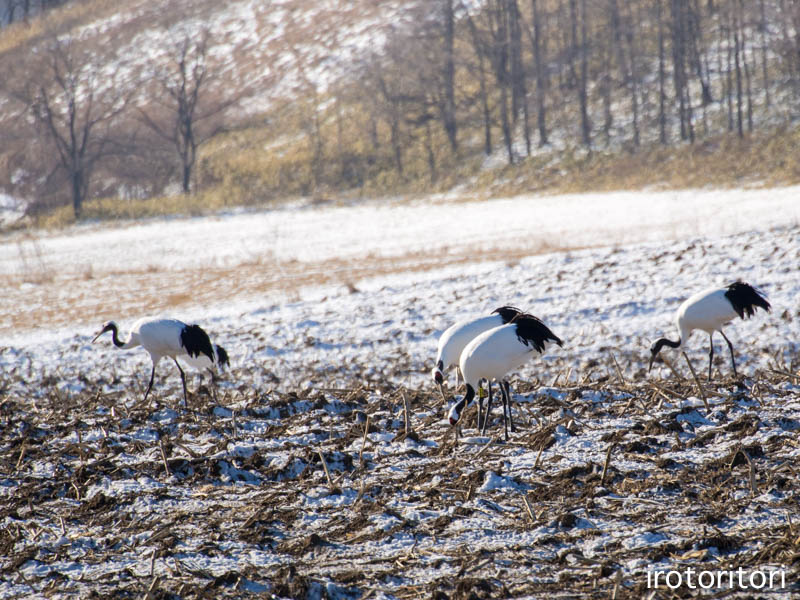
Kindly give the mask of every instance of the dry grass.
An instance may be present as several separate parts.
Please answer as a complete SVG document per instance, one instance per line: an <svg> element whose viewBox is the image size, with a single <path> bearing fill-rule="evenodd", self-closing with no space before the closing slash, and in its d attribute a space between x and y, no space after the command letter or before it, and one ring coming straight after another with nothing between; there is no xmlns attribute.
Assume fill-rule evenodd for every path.
<svg viewBox="0 0 800 600"><path fill-rule="evenodd" d="M800 140L800 129L782 130L740 137L734 134L720 135L696 143L672 146L652 145L640 148L635 152L624 150L619 152L603 151L588 152L581 150L566 152L555 161L548 157L531 157L519 165L481 174L477 185L494 193L513 194L534 191L544 191L552 193L573 193L597 191L635 190L654 186L665 189L686 189L708 187L728 188L753 186L766 187L797 184L800 180L800 167L790 159Z"/></svg>
<svg viewBox="0 0 800 600"><path fill-rule="evenodd" d="M467 253L412 252L402 256L386 257L375 256L359 261L331 259L310 263L294 261L278 261L272 257L254 257L251 261L228 267L206 267L163 272L155 266L128 268L121 264L115 272L103 272L84 266L73 272L56 272L34 265L20 276L0 277L0 285L8 290L6 301L0 308L0 334L30 329L36 323L46 322L53 327L100 322L126 312L145 314L165 312L206 304L211 305L234 290L239 298L260 298L279 295L294 297L306 286L342 286L354 291L353 281L403 272L420 272L474 262L474 255ZM530 255L578 248L536 242L511 249L495 249L482 253L482 260L513 262ZM115 302L109 306L106 296L96 292L103 289L114 290ZM19 290L21 281L37 284L34 289Z"/></svg>
<svg viewBox="0 0 800 600"><path fill-rule="evenodd" d="M54 31L63 31L78 23L86 22L88 18L97 19L113 14L119 10L119 4L113 0L84 0L70 2L63 6L51 9L40 17L32 18L28 22L20 21L4 28L0 37L0 55L30 44L49 34Z"/></svg>
<svg viewBox="0 0 800 600"><path fill-rule="evenodd" d="M635 190L650 187L669 189L792 185L800 182L800 166L790 158L800 141L800 130L786 130L740 138L733 134L717 137L692 145L670 146L653 145L641 148L635 153L587 152L579 150L564 153L555 160L550 156L531 157L516 165L488 170L482 169L480 156L442 164L440 177L433 183L423 171L428 167L409 161L405 177L401 177L389 163L374 164L365 172L362 187L337 189L334 182L316 189L312 184L310 154L305 140L283 136L284 144L271 148L269 152L253 152L254 147L263 147L275 132L256 127L227 135L212 143L203 159L199 178L207 184L198 194L162 196L138 200L107 198L88 200L84 206L84 219L89 220L131 220L177 214L196 216L238 206L261 206L294 197L310 197L332 199L356 196L414 195L447 190L464 181L472 181L464 195L511 195L534 192L549 193L575 193L595 191ZM75 222L70 207L62 207L34 217L34 227L50 229L60 228ZM334 169L336 160L331 160L328 169Z"/></svg>
<svg viewBox="0 0 800 600"><path fill-rule="evenodd" d="M539 382L515 382L513 409L518 430L507 443L483 439L458 441L441 417L438 396L430 387L408 388L359 376L340 389L315 387L282 393L246 385L269 367L250 363L234 372L240 387L193 386L187 409L159 412L169 425L155 430L153 407L135 400L142 392L113 379L83 380L81 392L63 392L59 377L28 382L24 373L0 373L0 386L25 385L31 397L9 397L0 404L3 417L26 425L1 428L0 460L11 491L2 510L15 525L2 531L6 573L27 573L15 581L29 592L105 595L240 598L248 581L280 597L325 596L326 585L340 597L369 597L375 589L392 598L591 598L696 597L686 586L662 596L647 588L647 567L755 570L767 564L786 569L787 595L797 594L798 544L796 524L783 518L799 501L791 457L796 452L796 421L778 418L777 406L793 399L786 389L790 376L760 371L749 390L728 379L716 382L713 401L719 425L697 433L683 419L700 411L680 408L678 397L693 393L690 385L674 381L617 383L582 372L564 401L539 392ZM558 432L592 447L582 462L558 454ZM104 551L61 554L53 550L56 543L80 543L90 535ZM103 577L66 577L56 568L67 563L103 570ZM171 405L177 395L173 379L151 396L151 403ZM242 557L233 570L222 573L198 566L226 560L229 551ZM499 489L481 488L496 473L510 483ZM663 541L625 543L640 534L661 534ZM708 598L741 597L724 588L703 595ZM515 467L537 455L542 459L529 471ZM52 462L65 466L42 478L41 469ZM676 397L664 406L658 394L667 387ZM472 412L465 413L464 433L471 434ZM279 556L281 560L255 566L264 555ZM290 440L299 432L309 441L299 445ZM267 447L255 430L267 432ZM410 424L399 425L410 408ZM307 367L310 380L320 375Z"/></svg>
<svg viewBox="0 0 800 600"><path fill-rule="evenodd" d="M88 221L123 220L133 220L172 215L200 216L228 208L247 204L240 196L227 190L222 185L202 193L185 195L179 194L140 199L101 198L86 201L83 207L83 219ZM73 224L75 220L71 206L65 206L34 217L34 227L46 229L58 229Z"/></svg>

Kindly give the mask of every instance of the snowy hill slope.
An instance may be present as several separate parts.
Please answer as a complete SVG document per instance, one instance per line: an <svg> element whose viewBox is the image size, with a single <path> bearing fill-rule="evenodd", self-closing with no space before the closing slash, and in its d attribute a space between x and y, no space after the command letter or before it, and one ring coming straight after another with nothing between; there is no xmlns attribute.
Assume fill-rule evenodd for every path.
<svg viewBox="0 0 800 600"><path fill-rule="evenodd" d="M406 13L413 4L391 1L377 2L358 0L343 5L334 1L306 2L302 0L235 0L223 3L206 0L130 0L121 5L84 16L82 25L69 34L87 47L94 48L105 74L99 81L115 82L135 89L153 76L156 68L172 58L169 54L173 45L185 37L197 40L205 30L209 33L209 56L217 86L234 89L247 87L255 94L242 104L246 113L264 111L274 99L289 100L303 86L314 85L319 92L324 92L329 84L345 74L367 53L380 48L389 29L403 26ZM25 52L37 52L36 41ZM38 44L48 43L45 35ZM0 117L11 115L0 112Z"/></svg>

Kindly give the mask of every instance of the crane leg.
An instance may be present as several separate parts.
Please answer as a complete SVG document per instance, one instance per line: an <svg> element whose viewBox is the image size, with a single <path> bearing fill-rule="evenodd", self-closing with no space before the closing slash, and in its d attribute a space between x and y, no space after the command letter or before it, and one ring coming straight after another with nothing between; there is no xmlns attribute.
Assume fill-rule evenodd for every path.
<svg viewBox="0 0 800 600"><path fill-rule="evenodd" d="M734 352L732 344L722 330L719 331L725 340L728 346L730 351L732 364L734 375L734 377L738 378L738 376L735 363Z"/></svg>
<svg viewBox="0 0 800 600"><path fill-rule="evenodd" d="M155 367L155 363L154 363L152 368L150 380L145 394L143 402L146 402L148 396L151 390L153 384L154 378Z"/></svg>
<svg viewBox="0 0 800 600"><path fill-rule="evenodd" d="M487 380L488 394L488 398L486 412L483 418L483 423L482 430L480 430L481 435L485 435L487 426L489 421L489 416L492 403L492 397L491 382ZM479 401L480 404L480 398Z"/></svg>
<svg viewBox="0 0 800 600"><path fill-rule="evenodd" d="M710 335L710 339L709 362L709 366L708 381L711 381L712 375L712 365L714 353L713 344L713 331Z"/></svg>
<svg viewBox="0 0 800 600"><path fill-rule="evenodd" d="M184 399L185 403L185 407L188 408L188 400L187 389L186 385L185 374L178 362L176 358L173 359L180 373L183 389Z"/></svg>
<svg viewBox="0 0 800 600"><path fill-rule="evenodd" d="M504 383L508 405L509 425L511 432L517 432L513 422L513 418L511 408L511 400L510 385L507 380L502 383Z"/></svg>
<svg viewBox="0 0 800 600"><path fill-rule="evenodd" d="M501 381L500 384L502 400L503 410L503 414L504 432L506 442L509 438L508 433L508 424L507 409L509 408L508 404L507 393L504 384L505 382Z"/></svg>
<svg viewBox="0 0 800 600"><path fill-rule="evenodd" d="M482 400L480 392L480 380L479 382L479 388L477 398L477 431L480 433L483 421L482 420Z"/></svg>
<svg viewBox="0 0 800 600"><path fill-rule="evenodd" d="M481 431L487 415L488 415L488 407L487 410L487 414L482 414L483 403L479 393L478 395L477 404L477 410L478 414L477 417L477 430L480 434ZM491 382L487 380L487 385L488 393L491 394Z"/></svg>

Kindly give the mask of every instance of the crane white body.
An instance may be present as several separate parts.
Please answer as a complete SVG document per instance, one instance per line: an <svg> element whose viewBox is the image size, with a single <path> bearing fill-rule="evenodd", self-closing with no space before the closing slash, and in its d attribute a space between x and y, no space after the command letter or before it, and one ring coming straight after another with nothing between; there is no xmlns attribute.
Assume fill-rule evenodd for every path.
<svg viewBox="0 0 800 600"><path fill-rule="evenodd" d="M481 333L467 344L460 357L459 364L466 386L465 396L450 409L448 416L451 426L459 422L461 411L472 401L481 379L485 379L490 383L494 380L501 381L507 373L518 368L532 357L542 355L552 343L562 345L562 341L556 336L538 319L532 315L522 314L509 324L503 325ZM502 383L501 388L504 405L504 422L506 415L506 405L510 414L507 383ZM491 394L484 424L488 421L488 414L491 407Z"/></svg>
<svg viewBox="0 0 800 600"><path fill-rule="evenodd" d="M526 362L533 356L544 354L531 345L526 345L517 338L516 327L514 323L503 325L482 333L469 342L462 352L459 363L465 382L477 388L477 384L483 377L489 381L502 379L507 373L518 368Z"/></svg>
<svg viewBox="0 0 800 600"><path fill-rule="evenodd" d="M684 345L694 330L700 330L709 334L710 340L708 380L711 380L713 361L713 334L718 331L725 339L730 351L734 375L737 375L733 348L732 344L721 328L738 317L744 319L753 315L758 307L769 311L771 306L762 293L747 283L738 281L723 287L712 287L699 292L686 299L676 311L675 324L679 337L676 342L665 338L659 338L651 347L650 369L663 346L678 348Z"/></svg>
<svg viewBox="0 0 800 600"><path fill-rule="evenodd" d="M680 339L684 344L693 330L701 330L711 335L715 331L721 331L722 327L738 316L731 303L725 296L727 288L715 288L705 289L691 296L680 305L675 316L675 324Z"/></svg>
<svg viewBox="0 0 800 600"><path fill-rule="evenodd" d="M482 333L508 323L517 315L522 313L518 309L506 306L497 309L490 315L459 321L443 332L439 339L435 365L432 371L432 377L437 384L443 383L444 374L454 365L458 364L463 350L473 339Z"/></svg>
<svg viewBox="0 0 800 600"><path fill-rule="evenodd" d="M151 378L145 395L146 399L152 387L155 369L162 358L172 358L180 371L183 387L185 402L187 398L185 375L177 359L181 358L199 370L210 369L214 366L223 367L228 364L227 354L222 347L212 344L206 332L197 325L189 325L179 320L171 318L153 318L147 317L140 319L133 324L127 337L123 339L118 338L118 326L114 321L105 322L100 332L94 337L93 342L106 332L111 331L114 345L121 349L128 349L141 346L149 353L152 363Z"/></svg>

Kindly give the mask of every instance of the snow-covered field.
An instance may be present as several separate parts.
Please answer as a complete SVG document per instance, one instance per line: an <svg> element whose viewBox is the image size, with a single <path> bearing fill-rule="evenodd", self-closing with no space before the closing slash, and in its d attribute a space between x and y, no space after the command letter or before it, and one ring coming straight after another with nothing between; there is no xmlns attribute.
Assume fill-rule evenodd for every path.
<svg viewBox="0 0 800 600"><path fill-rule="evenodd" d="M6 300L0 308L0 335L11 340L28 337L32 329L61 329L59 336L77 329L87 333L108 318L132 320L144 313L175 311L200 320L221 313L247 313L247 302L258 309L271 309L277 303L340 293L367 278L460 265L456 273L464 272L463 265L492 261L509 262L542 252L714 236L800 223L800 186L768 190L663 192L509 198L487 201L455 202L449 197L434 203L373 203L327 208L294 208L252 213L232 213L209 218L163 219L125 227L81 226L56 235L18 234L0 239L0 280ZM480 298L471 298L452 307L453 311L479 312L490 306ZM523 282L512 292L538 298L539 281ZM687 279L686 290L706 283ZM408 284L427 277L414 273ZM605 297L613 301L614 289Z"/></svg>
<svg viewBox="0 0 800 600"><path fill-rule="evenodd" d="M728 192L646 193L564 197L292 209L161 221L110 229L92 226L34 238L6 237L0 244L0 277L4 278L0 394L0 598L57 592L107 593L239 596L263 591L281 597L541 597L649 597L647 569L786 569L787 587L774 598L796 595L800 551L797 471L800 398L800 224L798 188ZM456 318L482 314L504 303L519 306L543 318L566 345L523 367L512 379L518 430L507 444L475 436L470 424L456 443L429 373L438 335ZM768 295L774 310L728 327L742 380L733 381L726 347L717 340L714 380L699 387L680 354L664 351L678 375L661 365L646 374L649 342L672 330L674 309L691 291L739 278L757 285ZM159 367L153 404L140 402L149 369L147 354L88 342L105 318L115 317L124 327L141 314L141 306L200 322L231 355L232 368L216 385L192 375L190 411L180 405L180 377L165 361ZM707 371L707 336L695 332L687 352L700 376ZM404 397L411 413L409 433L403 428ZM502 440L499 420L489 435Z"/></svg>

